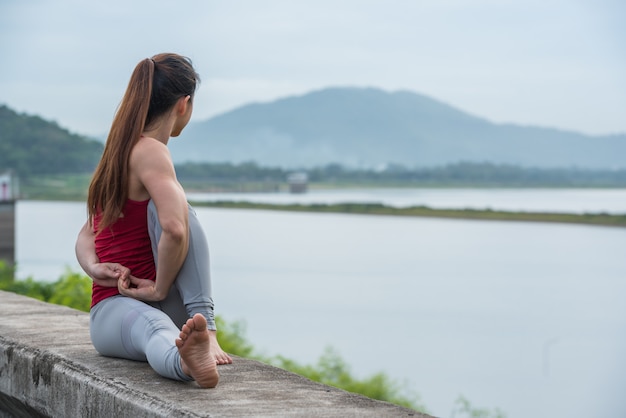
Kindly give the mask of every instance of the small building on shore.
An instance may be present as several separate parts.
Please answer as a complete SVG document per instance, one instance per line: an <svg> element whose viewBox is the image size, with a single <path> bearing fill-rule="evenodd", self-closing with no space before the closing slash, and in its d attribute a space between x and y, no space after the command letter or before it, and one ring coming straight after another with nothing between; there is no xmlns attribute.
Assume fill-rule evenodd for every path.
<svg viewBox="0 0 626 418"><path fill-rule="evenodd" d="M289 193L306 193L308 189L308 177L307 173L303 172L294 172L289 174L287 180L289 187Z"/></svg>
<svg viewBox="0 0 626 418"><path fill-rule="evenodd" d="M4 172L0 174L0 259L10 265L14 265L15 259L15 203L19 195L17 177L11 172Z"/></svg>

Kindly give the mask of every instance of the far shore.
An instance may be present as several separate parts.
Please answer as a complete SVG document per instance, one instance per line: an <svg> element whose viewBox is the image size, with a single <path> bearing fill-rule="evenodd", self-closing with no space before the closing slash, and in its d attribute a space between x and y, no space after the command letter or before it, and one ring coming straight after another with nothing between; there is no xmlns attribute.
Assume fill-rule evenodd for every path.
<svg viewBox="0 0 626 418"><path fill-rule="evenodd" d="M189 202L196 207L205 207L289 211L375 215L428 217L479 220L516 221L562 223L601 226L626 227L626 215L615 215L604 213L589 213L579 214L536 212L516 212L489 210L459 209L435 209L424 206L416 206L404 208L398 208L381 204L344 203L340 204L276 204L224 201L214 202Z"/></svg>
<svg viewBox="0 0 626 418"><path fill-rule="evenodd" d="M208 207L288 211L337 213L352 214L397 216L429 217L455 219L478 220L545 222L618 227L626 227L626 214L592 213L577 214L573 213L533 212L492 210L486 209L438 209L425 206L417 206L402 208L373 203L312 204L283 204L255 203L244 201L226 201L204 202L197 201L192 204L198 207ZM88 182L88 177L84 176L77 181L67 178L62 187L38 186L23 187L23 200L54 201L86 201L86 193ZM185 189L189 192L207 192L203 189L196 189L192 187ZM334 188L346 188L346 185L334 185ZM317 184L311 186L317 189L325 188ZM452 184L445 187L453 187Z"/></svg>

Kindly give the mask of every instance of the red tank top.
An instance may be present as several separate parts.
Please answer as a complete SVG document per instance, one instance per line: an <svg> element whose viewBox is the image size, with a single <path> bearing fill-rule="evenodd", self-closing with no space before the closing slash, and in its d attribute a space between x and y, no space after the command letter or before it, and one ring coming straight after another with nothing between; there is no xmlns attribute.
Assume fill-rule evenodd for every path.
<svg viewBox="0 0 626 418"><path fill-rule="evenodd" d="M119 263L130 269L132 275L138 278L156 280L156 273L147 224L147 208L149 201L135 201L128 199L123 210L123 215L112 225L104 229L95 239L96 254L101 262L108 262ZM92 287L92 307L104 299L119 294L117 287L103 287L94 283ZM94 230L97 230L100 216L96 215L94 219Z"/></svg>

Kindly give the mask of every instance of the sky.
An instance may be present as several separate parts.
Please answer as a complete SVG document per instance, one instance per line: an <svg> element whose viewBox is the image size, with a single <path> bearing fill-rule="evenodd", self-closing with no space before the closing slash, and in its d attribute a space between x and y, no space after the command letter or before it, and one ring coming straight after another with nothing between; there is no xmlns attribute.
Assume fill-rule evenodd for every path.
<svg viewBox="0 0 626 418"><path fill-rule="evenodd" d="M203 120L251 102L265 102L329 87L377 87L388 91L407 90L423 94L493 122L550 127L596 135L626 132L626 3L622 0L247 0L184 0L177 2L162 0L108 0L104 2L87 2L79 0L0 0L0 103L20 112L38 115L79 134L105 136L134 66L142 59L160 52L177 52L191 58L203 81L196 95L193 120Z"/></svg>

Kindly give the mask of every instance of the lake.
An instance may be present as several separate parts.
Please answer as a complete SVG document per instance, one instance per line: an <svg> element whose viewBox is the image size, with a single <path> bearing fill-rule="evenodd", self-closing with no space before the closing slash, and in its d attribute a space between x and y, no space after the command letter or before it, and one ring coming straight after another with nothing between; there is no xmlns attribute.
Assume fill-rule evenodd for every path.
<svg viewBox="0 0 626 418"><path fill-rule="evenodd" d="M332 214L297 213L231 209L197 208L198 213L210 243L213 281L217 312L227 320L246 320L248 338L262 353L282 355L304 363L315 363L326 346L332 346L350 364L355 375L363 378L381 370L397 381L405 381L420 395L431 414L450 418L455 400L462 394L477 407L500 408L510 417L626 417L626 401L622 395L626 382L626 305L623 300L626 293L626 230L617 228L572 225ZM81 203L19 201L17 207L17 244L18 275L55 281L66 266L78 270L73 253L74 238L85 218L85 207ZM626 211L624 190L601 201L604 191L580 190L573 193L520 191L516 199L514 190L496 191L531 207L548 207L562 201L554 196L570 195L569 211ZM500 197L488 198L488 190L475 192L475 203L496 202ZM316 193L299 196L284 195L264 196L269 199L312 199ZM338 191L330 193L343 200L368 191L353 191L342 197ZM437 191L450 202L455 198L453 190ZM597 209L586 209L590 200Z"/></svg>

